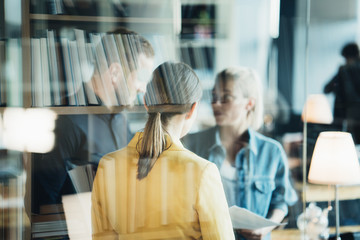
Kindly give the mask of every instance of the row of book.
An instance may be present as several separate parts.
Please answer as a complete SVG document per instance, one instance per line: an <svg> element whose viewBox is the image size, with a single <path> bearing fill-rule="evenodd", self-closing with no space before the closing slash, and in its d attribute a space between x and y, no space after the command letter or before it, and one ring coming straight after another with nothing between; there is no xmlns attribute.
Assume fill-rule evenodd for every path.
<svg viewBox="0 0 360 240"><path fill-rule="evenodd" d="M77 40L71 40L64 38L60 39L60 42L56 42L54 31L47 31L47 38L33 38L30 40L31 48L31 77L32 99L32 106L36 107L70 105L77 105L98 104L98 101L93 91L87 91L87 98L85 98L85 92L88 88L82 82L87 80L82 73L86 71L88 60L91 59L91 46L85 44L83 33L82 31L76 31ZM80 56L83 57L85 53L85 62L80 66Z"/></svg>
<svg viewBox="0 0 360 240"><path fill-rule="evenodd" d="M40 207L40 213L36 215L34 213L31 217L32 225L31 233L32 239L68 239L68 232L66 220L62 204L54 204L50 205L44 205Z"/></svg>
<svg viewBox="0 0 360 240"><path fill-rule="evenodd" d="M40 206L39 214L32 214L32 239L52 239L50 238L58 239L91 239L91 232L90 197L95 174L95 170L93 165L86 165L78 166L68 172L68 173L77 193L73 195L63 195L62 204L44 205Z"/></svg>
<svg viewBox="0 0 360 240"><path fill-rule="evenodd" d="M129 34L89 34L89 42L84 31L79 29L75 29L75 39L61 38L56 38L54 30L47 30L47 36L42 38L31 38L31 76L32 106L36 107L53 106L83 106L100 105L103 103L113 106L121 106L130 105L128 84L131 70L137 64L134 58L134 51L138 51L139 44L137 36ZM112 62L117 62L121 64L122 71L118 74L123 74L122 77L117 77L116 81L109 82L108 69ZM94 91L105 93L101 101ZM96 77L96 81L91 81Z"/></svg>
<svg viewBox="0 0 360 240"><path fill-rule="evenodd" d="M122 81L118 81L115 87L111 86L104 89L111 105L115 106L124 105L129 105L129 91L128 87L129 79L125 79L137 63L134 57L134 51L139 51L139 40L134 35L114 34L110 35L98 34L92 34L86 35L84 30L74 29L74 38L57 37L55 31L47 29L46 36L39 38L31 38L31 81L32 107L61 106L82 106L101 105L102 103L98 97L93 91L94 87L91 79L96 72L105 72L111 62L121 62L123 76ZM0 41L0 106L21 106L23 93L21 79L21 44L18 39L9 39L5 41ZM178 53L180 60L187 63L198 71L212 69L214 64L214 48L193 46L181 46ZM176 46L171 44L169 38L158 36L151 39L157 57L156 62L160 62L177 58ZM101 88L109 84L105 82L96 87ZM135 104L142 104L142 99L138 98ZM106 76L100 76L101 81L105 81Z"/></svg>
<svg viewBox="0 0 360 240"><path fill-rule="evenodd" d="M103 16L126 17L160 17L164 18L166 17L171 18L171 7L172 1L165 1L160 0L154 1L138 1L130 0L126 1L112 0L32 0L30 3L30 12L37 14L71 15L84 16Z"/></svg>
<svg viewBox="0 0 360 240"><path fill-rule="evenodd" d="M34 0L30 2L30 13L45 14L68 15L98 16L102 14L100 10L106 6L110 9L111 6L115 14L125 17L127 16L126 5L118 1L107 0L103 1L89 0Z"/></svg>

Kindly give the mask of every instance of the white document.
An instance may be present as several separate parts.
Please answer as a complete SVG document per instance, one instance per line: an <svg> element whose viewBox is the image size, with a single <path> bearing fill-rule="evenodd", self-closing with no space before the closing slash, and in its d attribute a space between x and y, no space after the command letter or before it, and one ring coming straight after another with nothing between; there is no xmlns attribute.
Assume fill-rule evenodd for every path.
<svg viewBox="0 0 360 240"><path fill-rule="evenodd" d="M68 232L69 238L72 240L91 240L92 238L91 233L92 235L91 216L91 192L82 192L84 193L79 193L71 195L63 195L62 199Z"/></svg>
<svg viewBox="0 0 360 240"><path fill-rule="evenodd" d="M234 230L235 229L246 229L253 230L262 228L266 227L275 226L285 225L287 223L278 223L265 218L254 213L244 208L239 207L234 205L234 206L230 207L229 210Z"/></svg>

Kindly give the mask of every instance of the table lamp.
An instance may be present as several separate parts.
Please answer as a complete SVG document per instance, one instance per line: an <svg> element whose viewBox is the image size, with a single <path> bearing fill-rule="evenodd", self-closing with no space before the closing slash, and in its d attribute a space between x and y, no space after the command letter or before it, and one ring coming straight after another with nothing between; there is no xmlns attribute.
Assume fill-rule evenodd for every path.
<svg viewBox="0 0 360 240"><path fill-rule="evenodd" d="M336 239L340 240L339 225L339 210L338 187L340 185L360 183L360 167L354 143L350 133L344 132L326 131L328 132L321 132L316 142L314 151L312 157L308 178L309 183L332 185L335 185L335 199L336 221Z"/></svg>
<svg viewBox="0 0 360 240"><path fill-rule="evenodd" d="M309 95L304 106L301 117L303 122L304 121L310 123L331 124L333 121L333 117L329 103L325 95L323 94L312 94L310 95Z"/></svg>

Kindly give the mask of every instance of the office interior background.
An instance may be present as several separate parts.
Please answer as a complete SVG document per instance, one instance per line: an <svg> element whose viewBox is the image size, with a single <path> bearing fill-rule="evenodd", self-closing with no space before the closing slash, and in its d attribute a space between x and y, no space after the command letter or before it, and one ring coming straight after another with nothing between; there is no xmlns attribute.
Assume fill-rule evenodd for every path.
<svg viewBox="0 0 360 240"><path fill-rule="evenodd" d="M36 82L34 75L37 60L44 69L44 63L34 57L35 48L32 42L48 38L49 31L53 33L56 45L63 39L76 42L74 30L81 29L88 44L90 33L103 33L122 26L137 32L150 41L155 50L155 66L166 60L182 61L190 65L199 76L204 91L196 123L191 131L195 132L215 125L211 107L211 93L216 73L229 66L244 66L253 68L259 73L264 89L265 115L261 132L281 142L287 154L293 182L299 197L298 203L291 207L286 220L288 224L277 230L285 232L289 229L298 229L297 218L312 201L323 209L334 202L333 188L308 183L307 176L312 154L318 134L328 130L347 130L329 123L307 123L301 117L306 100L312 94L323 94L324 87L337 72L339 67L345 63L340 51L347 42L360 42L360 1L354 0L145 0L1 0L0 8L0 239L55 239L68 237L69 224L80 224L55 214L48 213L48 218L41 218L31 212L31 193L32 155L52 148L48 145L53 138L51 125L57 115L72 114L95 114L109 112L104 106L92 106L85 102L69 106L55 103L53 91L48 92L46 82ZM360 185L341 186L340 201L340 226L360 226ZM132 132L143 129L147 113L139 100L134 106L119 106L112 108L112 112L122 112L127 115ZM325 94L326 99L333 112L334 94ZM330 210L328 218L330 227L335 225L335 212ZM49 118L43 121L47 113Z"/></svg>

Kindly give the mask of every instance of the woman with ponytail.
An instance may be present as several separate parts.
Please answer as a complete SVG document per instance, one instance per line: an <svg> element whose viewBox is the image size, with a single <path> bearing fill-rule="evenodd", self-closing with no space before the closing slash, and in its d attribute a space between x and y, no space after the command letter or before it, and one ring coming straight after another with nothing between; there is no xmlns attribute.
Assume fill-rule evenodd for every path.
<svg viewBox="0 0 360 240"><path fill-rule="evenodd" d="M194 72L187 64L167 62L157 67L153 73L152 80L148 83L145 96L145 105L148 112L148 118L144 131L136 134L127 147L104 156L100 162L93 186L92 199L92 227L94 239L102 239L106 237L110 239L235 239L220 176L215 164L201 158L184 148L179 139L187 134L195 118L198 104L202 92L199 80Z"/></svg>

